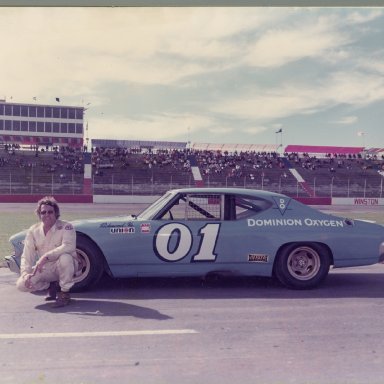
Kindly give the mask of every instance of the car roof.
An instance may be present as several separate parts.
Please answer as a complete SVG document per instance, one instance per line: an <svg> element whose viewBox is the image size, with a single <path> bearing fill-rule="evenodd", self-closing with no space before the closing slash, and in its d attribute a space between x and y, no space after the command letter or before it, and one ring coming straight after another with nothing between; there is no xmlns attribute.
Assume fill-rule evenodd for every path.
<svg viewBox="0 0 384 384"><path fill-rule="evenodd" d="M251 189L241 188L231 188L223 187L219 188L207 187L190 187L192 188L187 188L173 189L169 192L176 193L200 193L207 194L211 193L230 194L245 195L261 197L269 198L274 197L287 197L284 195L273 192L262 190Z"/></svg>

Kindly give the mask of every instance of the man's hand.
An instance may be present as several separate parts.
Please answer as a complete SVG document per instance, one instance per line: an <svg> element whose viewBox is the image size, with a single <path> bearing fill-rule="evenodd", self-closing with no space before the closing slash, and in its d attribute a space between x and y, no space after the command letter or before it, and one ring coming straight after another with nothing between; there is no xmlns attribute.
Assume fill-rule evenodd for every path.
<svg viewBox="0 0 384 384"><path fill-rule="evenodd" d="M36 264L36 271L41 272L43 271L43 268L45 264L49 261L48 258L49 257L44 256L40 258Z"/></svg>
<svg viewBox="0 0 384 384"><path fill-rule="evenodd" d="M25 287L28 289L32 289L32 284L31 279L33 275L34 274L27 274L25 278Z"/></svg>

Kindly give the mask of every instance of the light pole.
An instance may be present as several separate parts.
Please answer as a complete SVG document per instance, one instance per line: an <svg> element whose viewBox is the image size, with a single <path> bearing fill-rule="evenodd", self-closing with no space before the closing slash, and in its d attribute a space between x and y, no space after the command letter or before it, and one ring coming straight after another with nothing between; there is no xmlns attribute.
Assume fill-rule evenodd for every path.
<svg viewBox="0 0 384 384"><path fill-rule="evenodd" d="M282 150L283 146L283 141L282 137L283 131L281 127L279 130L275 132L276 136L276 143L277 151L280 147ZM278 134L280 134L280 145L278 145Z"/></svg>
<svg viewBox="0 0 384 384"><path fill-rule="evenodd" d="M85 139L86 141L87 153L89 150L89 136L88 123L88 119L86 122L85 134L86 133ZM83 101L84 114L85 116L85 113L89 108L91 104L89 101L84 107L84 103ZM84 120L84 117L83 118Z"/></svg>

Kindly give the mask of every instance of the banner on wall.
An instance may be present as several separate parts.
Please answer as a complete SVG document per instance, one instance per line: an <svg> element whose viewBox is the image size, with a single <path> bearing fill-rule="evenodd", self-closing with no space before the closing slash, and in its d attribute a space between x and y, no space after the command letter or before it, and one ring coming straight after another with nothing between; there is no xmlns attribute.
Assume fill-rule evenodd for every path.
<svg viewBox="0 0 384 384"><path fill-rule="evenodd" d="M357 197L353 198L332 198L332 205L343 205L362 206L384 206L384 198L372 198Z"/></svg>

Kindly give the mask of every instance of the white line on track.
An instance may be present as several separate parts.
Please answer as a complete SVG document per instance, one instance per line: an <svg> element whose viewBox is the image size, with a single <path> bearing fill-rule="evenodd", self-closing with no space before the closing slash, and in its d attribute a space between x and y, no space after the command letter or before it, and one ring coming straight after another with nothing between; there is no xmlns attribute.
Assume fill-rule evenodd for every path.
<svg viewBox="0 0 384 384"><path fill-rule="evenodd" d="M192 329L177 329L173 330L148 330L126 331L115 331L93 332L78 332L56 333L24 333L4 334L0 334L0 339L30 339L53 338L70 338L93 337L113 337L130 336L161 335L184 334L194 334L199 332Z"/></svg>

